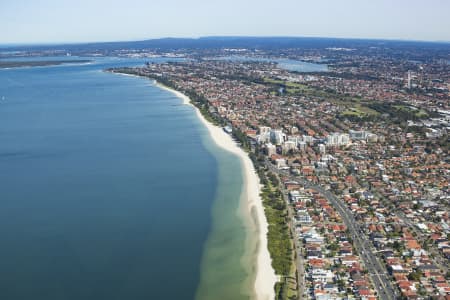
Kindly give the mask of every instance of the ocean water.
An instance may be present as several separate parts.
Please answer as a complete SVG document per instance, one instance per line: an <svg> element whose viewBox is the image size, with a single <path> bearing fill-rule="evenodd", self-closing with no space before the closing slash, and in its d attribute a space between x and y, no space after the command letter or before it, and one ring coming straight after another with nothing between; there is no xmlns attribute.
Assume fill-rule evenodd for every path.
<svg viewBox="0 0 450 300"><path fill-rule="evenodd" d="M243 185L239 159L214 145L190 106L183 105L172 93L158 88L150 80L101 72L106 67L140 65L142 60L106 58L97 58L90 64L0 70L0 299L35 299L195 299L244 299L249 298L248 280L251 276L251 261L243 263L248 232L239 212L239 196Z"/></svg>

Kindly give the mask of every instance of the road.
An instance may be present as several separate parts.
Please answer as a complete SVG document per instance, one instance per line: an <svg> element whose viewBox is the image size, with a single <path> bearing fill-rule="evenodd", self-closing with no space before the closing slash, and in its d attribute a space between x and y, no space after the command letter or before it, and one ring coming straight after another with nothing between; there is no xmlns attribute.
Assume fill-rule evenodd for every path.
<svg viewBox="0 0 450 300"><path fill-rule="evenodd" d="M385 300L394 300L398 294L397 289L392 284L390 277L382 263L381 264L376 255L373 251L369 242L364 235L362 229L356 221L352 213L345 204L338 199L335 195L319 186L298 177L292 176L286 171L279 170L269 162L265 162L268 169L274 173L280 175L289 179L289 180L296 181L308 188L314 189L327 199L335 208L341 216L344 223L347 227L354 242L355 249L360 256L365 266L369 273L370 278L380 299Z"/></svg>

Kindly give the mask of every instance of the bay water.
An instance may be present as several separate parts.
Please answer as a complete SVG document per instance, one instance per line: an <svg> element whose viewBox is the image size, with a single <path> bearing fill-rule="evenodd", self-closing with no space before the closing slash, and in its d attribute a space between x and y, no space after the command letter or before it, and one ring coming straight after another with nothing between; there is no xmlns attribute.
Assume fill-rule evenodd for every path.
<svg viewBox="0 0 450 300"><path fill-rule="evenodd" d="M243 261L247 231L239 211L242 176L238 158L215 146L193 110L170 92L160 89L149 80L103 72L106 67L142 65L145 60L107 58L96 58L90 64L8 69L0 70L0 299L32 299L36 300L67 299L248 299L252 291L248 283L252 270ZM158 63L164 59L151 59Z"/></svg>

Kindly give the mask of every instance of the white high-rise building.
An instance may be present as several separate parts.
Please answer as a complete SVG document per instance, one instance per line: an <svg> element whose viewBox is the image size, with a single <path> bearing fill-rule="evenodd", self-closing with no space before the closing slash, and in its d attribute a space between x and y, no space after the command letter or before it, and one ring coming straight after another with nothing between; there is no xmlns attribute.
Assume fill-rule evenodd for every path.
<svg viewBox="0 0 450 300"><path fill-rule="evenodd" d="M256 139L259 144L263 144L269 142L270 140L270 134L271 128L266 126L261 126L259 129L259 134Z"/></svg>
<svg viewBox="0 0 450 300"><path fill-rule="evenodd" d="M304 135L302 136L303 142L308 143L313 143L314 141L314 137L306 135Z"/></svg>
<svg viewBox="0 0 450 300"><path fill-rule="evenodd" d="M262 126L260 127L259 128L259 133L260 135L265 134L269 134L271 130L271 128L266 126Z"/></svg>
<svg viewBox="0 0 450 300"><path fill-rule="evenodd" d="M297 143L296 143L292 141L287 141L282 144L282 149L283 153L287 153L291 150L296 150L297 146Z"/></svg>
<svg viewBox="0 0 450 300"><path fill-rule="evenodd" d="M302 142L298 142L298 148L302 151L304 151L306 148L306 144L307 146L306 142L300 141Z"/></svg>
<svg viewBox="0 0 450 300"><path fill-rule="evenodd" d="M270 138L271 142L277 145L279 145L283 143L284 141L284 135L282 131L283 130L271 130L270 133Z"/></svg>
<svg viewBox="0 0 450 300"><path fill-rule="evenodd" d="M326 153L326 146L324 144L320 144L318 145L319 151L319 153L324 154Z"/></svg>
<svg viewBox="0 0 450 300"><path fill-rule="evenodd" d="M270 143L266 144L266 152L269 157L274 154L276 154L276 146Z"/></svg>
<svg viewBox="0 0 450 300"><path fill-rule="evenodd" d="M327 137L327 139L326 144L330 146L344 146L349 144L350 143L350 139L349 134L333 133Z"/></svg>
<svg viewBox="0 0 450 300"><path fill-rule="evenodd" d="M351 139L356 140L365 140L370 133L371 132L363 131L359 131L349 130L349 134Z"/></svg>
<svg viewBox="0 0 450 300"><path fill-rule="evenodd" d="M287 140L295 143L296 145L299 141L299 137L297 136L289 136L288 135Z"/></svg>
<svg viewBox="0 0 450 300"><path fill-rule="evenodd" d="M289 130L290 134L294 134L298 133L298 128L295 126L293 126L289 128Z"/></svg>
<svg viewBox="0 0 450 300"><path fill-rule="evenodd" d="M258 135L256 138L258 144L263 144L269 142L270 142L270 135L268 134L261 134L263 135Z"/></svg>

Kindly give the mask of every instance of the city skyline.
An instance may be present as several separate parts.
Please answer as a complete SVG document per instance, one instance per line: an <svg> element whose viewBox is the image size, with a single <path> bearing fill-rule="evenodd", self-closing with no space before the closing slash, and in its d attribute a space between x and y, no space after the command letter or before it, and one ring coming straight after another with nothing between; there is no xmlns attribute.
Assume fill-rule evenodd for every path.
<svg viewBox="0 0 450 300"><path fill-rule="evenodd" d="M441 0L423 1L398 1L394 3L384 0L373 3L369 1L343 0L338 3L324 0L313 2L287 0L277 4L267 1L254 2L250 1L243 3L233 0L227 2L196 0L187 3L179 1L147 3L141 0L131 0L125 4L118 1L99 0L92 3L86 0L76 2L46 0L30 4L23 1L7 1L0 4L0 26L6 29L0 38L0 44L68 43L114 41L127 41L169 37L234 36L281 36L355 38L436 41L450 42L450 21L445 17L450 8L450 3Z"/></svg>

